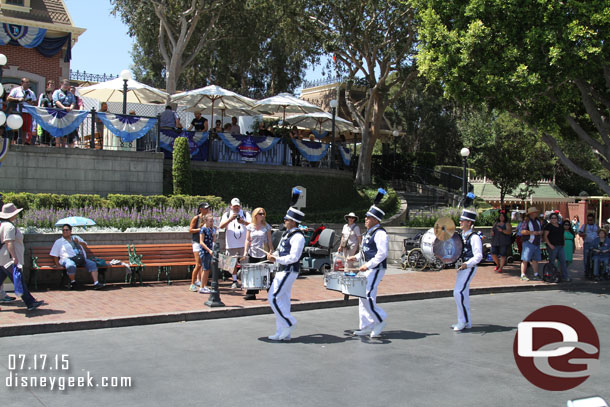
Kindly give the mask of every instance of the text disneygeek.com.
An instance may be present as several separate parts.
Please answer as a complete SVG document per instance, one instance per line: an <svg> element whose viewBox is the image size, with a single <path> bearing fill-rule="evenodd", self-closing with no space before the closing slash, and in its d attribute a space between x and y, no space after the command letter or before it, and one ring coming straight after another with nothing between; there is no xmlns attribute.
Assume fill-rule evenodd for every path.
<svg viewBox="0 0 610 407"><path fill-rule="evenodd" d="M68 374L71 369L69 354L36 354L32 355L22 354L8 354L8 367L9 373L5 380L5 388L46 388L52 391L63 391L67 389L82 388L132 388L132 378L128 376L107 376L95 377L91 375L90 371L83 371L78 375L72 375ZM64 375L51 375L51 372L56 372ZM42 372L49 372L49 375L41 375Z"/></svg>

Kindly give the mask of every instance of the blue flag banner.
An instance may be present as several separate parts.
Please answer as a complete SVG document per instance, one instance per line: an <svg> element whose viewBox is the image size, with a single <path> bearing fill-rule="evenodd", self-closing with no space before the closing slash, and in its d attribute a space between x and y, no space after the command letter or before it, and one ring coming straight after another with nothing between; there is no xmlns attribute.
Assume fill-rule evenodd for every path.
<svg viewBox="0 0 610 407"><path fill-rule="evenodd" d="M42 108L24 104L23 108L25 112L33 116L37 123L54 137L62 137L76 130L78 127L85 119L89 113L88 111L79 111L77 110L68 112L66 111L53 108Z"/></svg>
<svg viewBox="0 0 610 407"><path fill-rule="evenodd" d="M8 147L10 143L8 137L2 137L0 140L2 142L2 146L0 150L0 167L2 161L5 157L8 151Z"/></svg>
<svg viewBox="0 0 610 407"><path fill-rule="evenodd" d="M144 136L157 122L157 118L142 118L137 116L129 115L114 114L106 112L99 112L96 114L108 130L118 137L120 137L123 142L131 142Z"/></svg>
<svg viewBox="0 0 610 407"><path fill-rule="evenodd" d="M351 151L349 148L342 146L338 145L340 146L337 146L340 152L341 157L345 166L349 166L350 165L351 157Z"/></svg>
<svg viewBox="0 0 610 407"><path fill-rule="evenodd" d="M160 147L169 152L173 152L173 146L176 138L181 137L186 137L188 141L191 157L197 154L202 145L209 139L209 132L202 132L180 131L166 129L162 129L160 133Z"/></svg>
<svg viewBox="0 0 610 407"><path fill-rule="evenodd" d="M244 142L252 143L256 145L261 152L265 152L272 149L281 139L276 137L256 136L236 135L234 136L229 133L218 133L218 135L221 140L231 151L235 152L239 152L239 146Z"/></svg>
<svg viewBox="0 0 610 407"><path fill-rule="evenodd" d="M34 48L41 44L46 34L47 30L42 28L31 27L13 24L3 23L0 32L0 45L6 45L12 42L17 44L26 48Z"/></svg>
<svg viewBox="0 0 610 407"><path fill-rule="evenodd" d="M316 142L299 140L295 139L291 139L303 157L307 160L311 162L316 162L322 160L326 155L328 151L329 144L322 143Z"/></svg>
<svg viewBox="0 0 610 407"><path fill-rule="evenodd" d="M311 132L317 139L321 139L327 136L329 133L328 131L320 132L319 132L315 130L311 130Z"/></svg>

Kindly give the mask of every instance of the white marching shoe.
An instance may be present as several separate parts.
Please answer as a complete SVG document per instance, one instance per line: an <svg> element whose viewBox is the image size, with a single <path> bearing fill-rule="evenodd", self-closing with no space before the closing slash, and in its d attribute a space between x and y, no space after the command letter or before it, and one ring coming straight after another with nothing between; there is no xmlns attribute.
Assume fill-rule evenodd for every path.
<svg viewBox="0 0 610 407"><path fill-rule="evenodd" d="M367 336L372 332L373 328L374 327L370 326L359 330L354 331L353 334L357 336Z"/></svg>
<svg viewBox="0 0 610 407"><path fill-rule="evenodd" d="M268 336L268 339L275 341L279 340L280 334L278 333L275 334L270 336Z"/></svg>
<svg viewBox="0 0 610 407"><path fill-rule="evenodd" d="M471 328L471 324L469 323L456 323L458 324L453 324L452 327L454 331L461 331L464 329L469 329Z"/></svg>
<svg viewBox="0 0 610 407"><path fill-rule="evenodd" d="M370 334L370 337L373 338L379 337L386 325L386 321L382 321L381 323L375 324Z"/></svg>
<svg viewBox="0 0 610 407"><path fill-rule="evenodd" d="M290 337L291 333L295 326L295 324L291 325L293 326L282 328L278 337L278 340L290 340Z"/></svg>

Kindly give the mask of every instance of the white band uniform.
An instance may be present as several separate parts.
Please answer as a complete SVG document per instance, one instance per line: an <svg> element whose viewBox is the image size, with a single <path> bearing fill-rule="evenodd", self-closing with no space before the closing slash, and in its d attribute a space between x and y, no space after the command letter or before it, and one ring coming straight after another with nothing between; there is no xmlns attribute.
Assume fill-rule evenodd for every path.
<svg viewBox="0 0 610 407"><path fill-rule="evenodd" d="M471 229L462 233L462 238L464 241L464 261L467 268L457 271L456 284L454 288L454 298L456 303L458 324L454 329L458 330L471 327L469 292L469 286L476 273L478 263L482 260L482 244L480 236Z"/></svg>

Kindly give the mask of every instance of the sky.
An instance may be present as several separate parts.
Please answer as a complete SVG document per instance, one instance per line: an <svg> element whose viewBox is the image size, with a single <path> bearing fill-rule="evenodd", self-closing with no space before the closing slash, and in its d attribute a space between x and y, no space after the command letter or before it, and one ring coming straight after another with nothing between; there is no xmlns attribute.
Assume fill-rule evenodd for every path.
<svg viewBox="0 0 610 407"><path fill-rule="evenodd" d="M109 0L64 0L75 25L86 30L79 38L72 51L71 70L96 74L110 74L117 75L124 69L129 69L132 63L131 52L133 41L127 33L127 26L121 21L120 17L111 15L112 6ZM314 80L322 77L322 65L306 71L305 79Z"/></svg>

